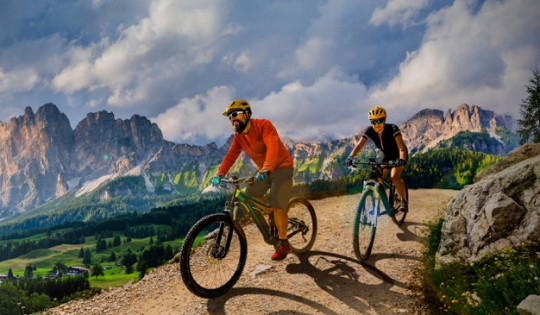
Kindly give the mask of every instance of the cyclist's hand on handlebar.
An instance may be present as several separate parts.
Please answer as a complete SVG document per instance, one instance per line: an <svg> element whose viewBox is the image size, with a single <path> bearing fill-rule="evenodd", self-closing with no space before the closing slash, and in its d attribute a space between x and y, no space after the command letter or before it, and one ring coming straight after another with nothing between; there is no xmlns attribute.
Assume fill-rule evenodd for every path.
<svg viewBox="0 0 540 315"><path fill-rule="evenodd" d="M348 167L354 166L353 165L354 159L350 156L348 156L345 161L345 165Z"/></svg>
<svg viewBox="0 0 540 315"><path fill-rule="evenodd" d="M259 170L255 177L255 179L258 183L259 182L267 180L270 173L270 171L266 169L263 169Z"/></svg>
<svg viewBox="0 0 540 315"><path fill-rule="evenodd" d="M215 187L219 187L220 184L222 180L222 176L220 175L215 175L211 180L211 184Z"/></svg>
<svg viewBox="0 0 540 315"><path fill-rule="evenodd" d="M395 167L397 167L402 166L406 164L406 160L404 159L397 159L394 163Z"/></svg>

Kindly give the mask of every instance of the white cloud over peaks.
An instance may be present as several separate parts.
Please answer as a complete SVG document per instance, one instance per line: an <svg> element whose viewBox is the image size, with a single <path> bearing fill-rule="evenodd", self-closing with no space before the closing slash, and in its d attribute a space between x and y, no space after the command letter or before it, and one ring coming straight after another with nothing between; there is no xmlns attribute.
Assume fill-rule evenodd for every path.
<svg viewBox="0 0 540 315"><path fill-rule="evenodd" d="M226 106L234 97L235 92L232 88L225 86L211 88L205 95L197 95L191 98L184 98L177 104L150 120L158 124L164 136L167 140L179 143L187 143L206 144L212 139L219 139L223 140L231 135L232 131L231 127L222 113Z"/></svg>
<svg viewBox="0 0 540 315"><path fill-rule="evenodd" d="M86 48L78 47L72 48L72 63L66 67L54 78L53 83L57 91L71 93L84 89L104 88L113 91L107 102L114 106L129 106L133 102L147 102L151 96L143 91L151 91L145 87L150 79L155 78L162 73L171 73L170 68L178 70L175 75L177 80L187 77L191 69L211 60L211 45L220 32L221 15L225 8L223 1L198 0L188 1L159 0L151 3L148 17L140 19L138 23L120 30L120 35L115 42L106 37L99 43Z"/></svg>
<svg viewBox="0 0 540 315"><path fill-rule="evenodd" d="M416 17L419 11L427 6L430 0L390 0L384 8L379 7L375 9L369 21L369 23L375 26L380 26L384 24L391 26L400 25L407 26L411 24L414 17Z"/></svg>
<svg viewBox="0 0 540 315"><path fill-rule="evenodd" d="M29 91L36 86L39 80L39 77L37 73L31 69L26 68L20 69L15 70L17 71L6 72L2 71L2 68L0 68L0 93L9 92L14 92Z"/></svg>
<svg viewBox="0 0 540 315"><path fill-rule="evenodd" d="M465 1L455 1L452 5L432 14L427 20L427 30L420 48L412 53L400 65L399 74L386 85L374 89L370 97L371 101L384 104L391 109L400 109L400 119L404 119L416 111L418 107L440 107L453 108L462 103L477 104L500 113L510 113L517 119L520 100L524 95L524 86L531 74L531 70L540 63L540 24L537 19L540 8L540 2L533 0L510 0L508 1L486 1L475 14L471 8Z"/></svg>
<svg viewBox="0 0 540 315"><path fill-rule="evenodd" d="M369 106L365 101L367 97L366 88L354 78L346 75L338 69L333 69L318 79L310 86L306 86L297 81L286 85L278 92L273 92L261 100L252 101L253 117L271 119L281 135L286 135L296 139L312 140L328 136L339 137L350 136L366 123L364 118Z"/></svg>

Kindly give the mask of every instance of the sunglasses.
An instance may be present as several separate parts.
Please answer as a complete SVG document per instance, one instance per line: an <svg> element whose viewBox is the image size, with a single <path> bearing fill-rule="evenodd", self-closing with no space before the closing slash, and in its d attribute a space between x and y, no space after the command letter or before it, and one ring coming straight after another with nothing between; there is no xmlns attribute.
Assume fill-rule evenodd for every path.
<svg viewBox="0 0 540 315"><path fill-rule="evenodd" d="M244 111L236 111L232 112L232 113L228 115L229 120L232 120L230 119L235 118L240 114L244 113Z"/></svg>
<svg viewBox="0 0 540 315"><path fill-rule="evenodd" d="M371 120L371 124L374 125L384 123L385 120L383 119L379 119L377 120Z"/></svg>

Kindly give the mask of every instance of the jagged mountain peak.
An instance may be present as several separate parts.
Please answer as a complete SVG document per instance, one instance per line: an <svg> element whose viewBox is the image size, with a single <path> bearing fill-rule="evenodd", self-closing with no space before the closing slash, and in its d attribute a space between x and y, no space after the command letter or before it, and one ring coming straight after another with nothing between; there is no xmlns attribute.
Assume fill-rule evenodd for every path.
<svg viewBox="0 0 540 315"><path fill-rule="evenodd" d="M444 112L440 110L436 109L423 109L414 115L408 120L411 121L412 121L425 118L426 117L432 117L430 116L440 117L440 119L443 119L444 117Z"/></svg>
<svg viewBox="0 0 540 315"><path fill-rule="evenodd" d="M457 107L453 112L450 108L444 116L442 111L433 109L426 109L419 112L400 126L404 139L408 146L409 150L413 152L426 150L434 147L440 142L452 138L460 132L480 132L484 131L489 133L493 138L499 138L496 134L497 127L503 127L511 131L515 131L513 120L509 115L500 116L489 110L484 110L480 106L463 103Z"/></svg>

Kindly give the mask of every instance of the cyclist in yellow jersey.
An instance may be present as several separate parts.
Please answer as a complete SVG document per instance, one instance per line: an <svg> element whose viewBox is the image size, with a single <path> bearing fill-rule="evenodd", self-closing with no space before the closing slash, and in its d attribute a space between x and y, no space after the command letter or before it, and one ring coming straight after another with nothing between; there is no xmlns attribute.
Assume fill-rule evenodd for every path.
<svg viewBox="0 0 540 315"><path fill-rule="evenodd" d="M280 139L276 129L270 121L265 119L251 119L251 108L248 102L244 100L235 100L226 107L223 115L228 117L235 133L231 145L211 183L216 187L227 173L243 150L254 162L258 168L255 183L246 188L246 194L261 198L270 188L270 203L273 208L273 219L278 232L279 240L276 252L271 256L272 260L283 260L291 249L287 236L288 218L287 211L293 179L294 162L289 152Z"/></svg>
<svg viewBox="0 0 540 315"><path fill-rule="evenodd" d="M368 117L372 125L364 133L361 139L350 154L345 161L346 166L351 166L353 162L353 158L361 151L368 138L374 141L377 148L381 150L384 154L383 162L396 161L396 166L391 169L391 179L396 189L402 200L401 211L407 211L407 200L404 185L401 178L401 174L408 157L408 151L398 127L393 124L386 124L386 111L381 107L374 107L368 112ZM386 168L382 176L386 176L387 170Z"/></svg>

